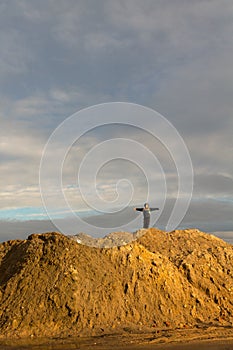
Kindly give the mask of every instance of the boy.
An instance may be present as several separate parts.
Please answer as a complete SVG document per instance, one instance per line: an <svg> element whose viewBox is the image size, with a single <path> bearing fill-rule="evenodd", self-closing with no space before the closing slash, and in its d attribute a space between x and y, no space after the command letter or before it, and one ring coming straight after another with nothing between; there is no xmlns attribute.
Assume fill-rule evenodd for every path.
<svg viewBox="0 0 233 350"><path fill-rule="evenodd" d="M134 208L135 211L139 211L143 212L143 218L144 216L143 224L143 228L149 228L150 220L151 211L159 210L159 208L150 208L148 203L145 203L143 208Z"/></svg>

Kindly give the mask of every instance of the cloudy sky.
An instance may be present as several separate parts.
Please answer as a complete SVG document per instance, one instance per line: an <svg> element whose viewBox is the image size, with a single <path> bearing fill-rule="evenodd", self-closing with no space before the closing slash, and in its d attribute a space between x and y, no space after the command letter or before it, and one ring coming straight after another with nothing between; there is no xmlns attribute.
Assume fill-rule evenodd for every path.
<svg viewBox="0 0 233 350"><path fill-rule="evenodd" d="M233 106L233 4L231 0L196 0L192 1L176 0L114 0L40 0L0 0L0 7L0 158L1 185L0 190L0 215L1 225L0 240L23 236L24 230L45 231L53 226L43 208L39 185L39 169L44 147L50 135L63 121L76 112L96 104L121 101L139 104L156 110L170 122L183 138L191 156L194 174L194 188L189 209L179 227L193 226L209 231L232 231L233 193L233 144L232 140L233 122L232 114ZM176 166L164 146L152 136L142 130L124 125L98 127L85 134L70 149L64 162L64 191L73 210L79 212L91 209L81 197L77 187L77 170L85 154L101 142L120 137L130 139L142 144L154 153L162 166L167 182L167 203L156 225L165 228L171 202L177 195L177 185ZM98 172L98 192L110 205L116 194L116 181L127 177L135 189L128 206L144 204L147 187L145 175L147 171L122 158L103 166ZM154 168L154 178L158 183L158 190L153 205L160 201L160 181ZM66 212L54 205L54 215L62 219ZM88 180L84 187L88 190Z"/></svg>

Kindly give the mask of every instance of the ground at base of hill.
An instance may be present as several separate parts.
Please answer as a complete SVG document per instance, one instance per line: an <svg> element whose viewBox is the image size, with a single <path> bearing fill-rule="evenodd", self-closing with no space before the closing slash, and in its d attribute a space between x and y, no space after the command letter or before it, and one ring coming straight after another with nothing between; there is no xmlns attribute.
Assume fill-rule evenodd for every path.
<svg viewBox="0 0 233 350"><path fill-rule="evenodd" d="M210 327L178 330L162 330L154 332L142 332L137 334L127 331L120 333L111 334L100 336L91 337L51 338L36 338L10 339L0 340L0 350L66 350L70 349L77 350L114 350L118 349L125 350L197 350L233 350L233 329L229 327L218 327L208 326Z"/></svg>

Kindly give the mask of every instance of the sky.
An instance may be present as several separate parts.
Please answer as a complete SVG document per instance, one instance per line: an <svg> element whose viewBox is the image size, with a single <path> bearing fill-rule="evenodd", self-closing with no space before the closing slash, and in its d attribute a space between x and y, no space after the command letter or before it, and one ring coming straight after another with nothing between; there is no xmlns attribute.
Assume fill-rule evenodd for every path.
<svg viewBox="0 0 233 350"><path fill-rule="evenodd" d="M232 140L233 122L232 114L233 106L233 4L231 0L196 0L192 1L176 0L114 0L40 0L0 0L0 172L1 176L0 189L0 240L24 237L29 231L38 232L56 229L46 213L41 196L39 180L40 165L46 143L51 134L70 116L77 112L94 105L113 102L133 103L155 110L167 119L183 138L191 157L194 179L193 191L190 206L179 227L195 227L208 231L228 232L227 237L233 241L233 224L232 220L233 206L233 144ZM167 191L165 205L160 190L162 176L150 163L144 169L124 159L116 159L103 165L98 171L97 182L98 194L104 198L106 211L111 210L111 203L117 195L116 184L120 179L128 179L133 186L121 188L122 203L128 203L121 216L107 217L108 227L115 228L115 222L137 214L129 213L128 208L144 204L147 191L147 172L153 173L153 177L158 189L150 204L162 206L156 226L164 228L168 219L172 201L178 194L176 165L168 151L160 141L145 131L132 126L120 125L107 125L90 130L72 145L64 160L63 177L64 192L72 210L82 217L98 214L83 199L78 188L77 171L86 154L100 143L117 138L129 139L143 145L158 157L166 180ZM66 209L56 206L56 197L52 205L53 218L63 219L69 217ZM82 187L91 200L93 192L88 193L89 184L87 175ZM77 233L82 227L75 224L66 233ZM135 115L135 123L144 116ZM100 163L105 159L102 153L98 158ZM141 217L137 216L138 221L132 227L140 224ZM130 202L127 197L131 188ZM50 168L55 164L51 159Z"/></svg>

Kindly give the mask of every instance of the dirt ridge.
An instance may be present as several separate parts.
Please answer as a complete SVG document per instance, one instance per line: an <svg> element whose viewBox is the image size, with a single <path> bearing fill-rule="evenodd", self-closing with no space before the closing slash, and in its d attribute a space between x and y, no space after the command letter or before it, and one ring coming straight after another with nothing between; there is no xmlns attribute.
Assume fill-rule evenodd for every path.
<svg viewBox="0 0 233 350"><path fill-rule="evenodd" d="M56 232L30 235L27 240L8 241L0 244L0 337L24 337L35 336L39 337L97 335L121 331L144 331L153 330L198 327L207 325L231 327L233 322L233 246L218 238L195 229L169 232L164 232L157 229L150 229L135 241L123 246L111 248L97 248L79 244L68 237Z"/></svg>

